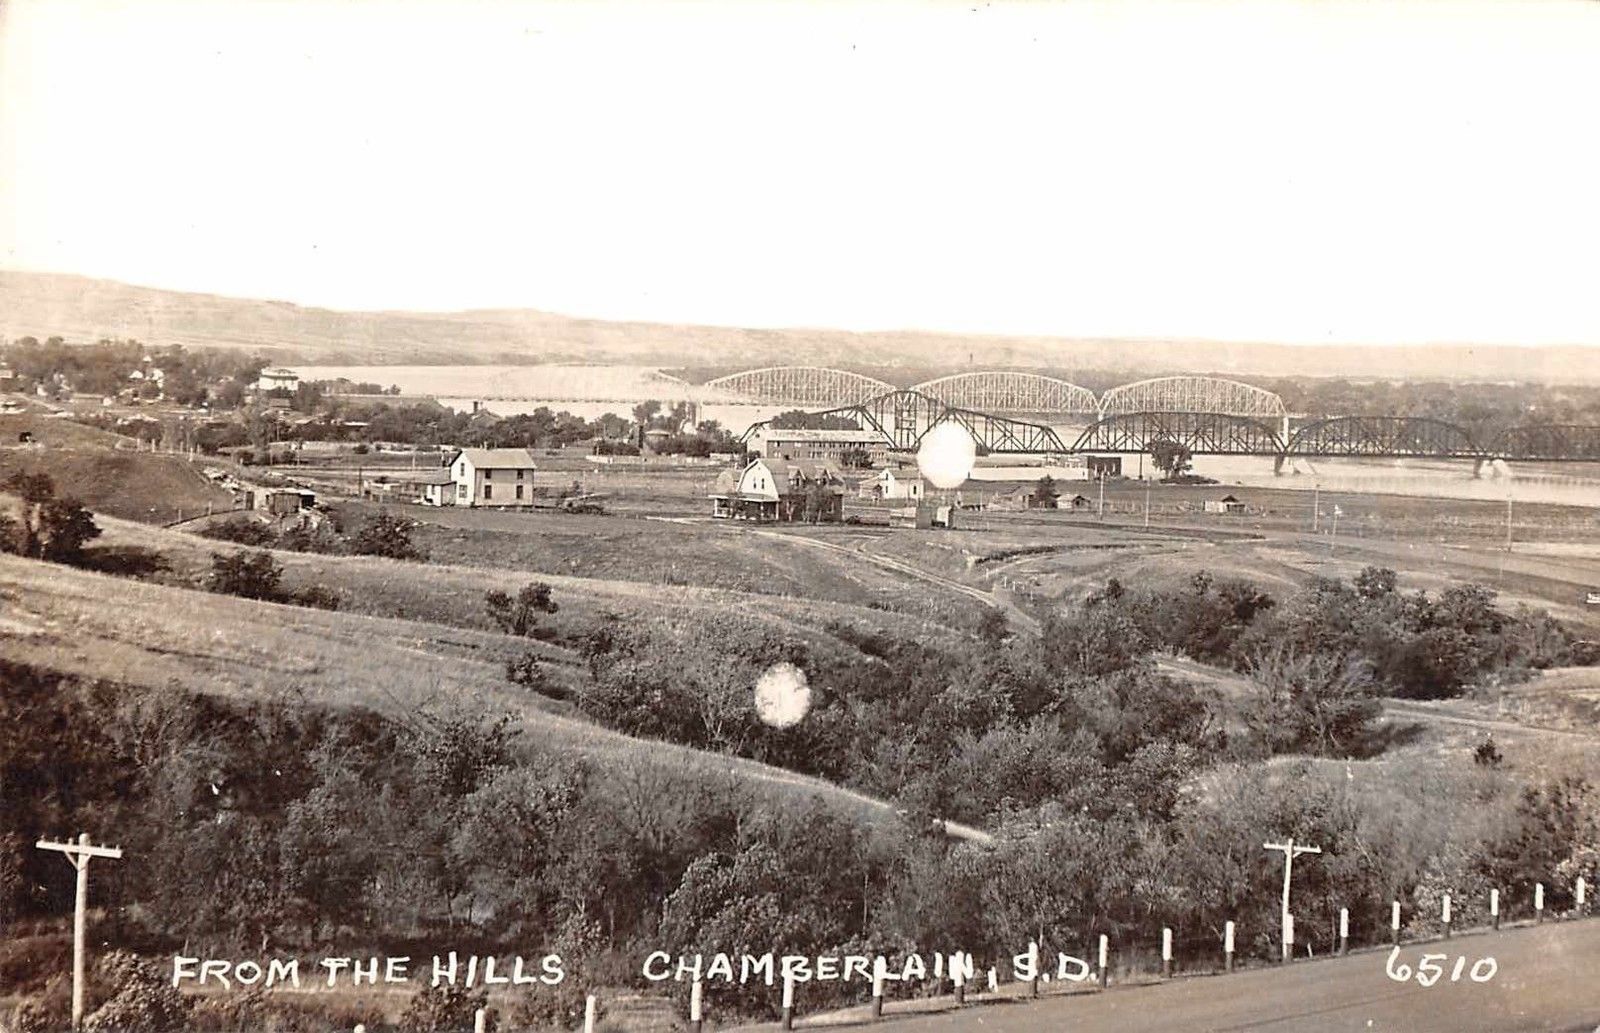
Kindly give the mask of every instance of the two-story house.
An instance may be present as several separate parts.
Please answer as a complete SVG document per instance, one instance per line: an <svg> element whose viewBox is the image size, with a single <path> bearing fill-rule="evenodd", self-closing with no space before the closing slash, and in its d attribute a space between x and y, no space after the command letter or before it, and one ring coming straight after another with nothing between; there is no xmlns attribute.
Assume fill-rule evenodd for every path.
<svg viewBox="0 0 1600 1033"><path fill-rule="evenodd" d="M528 450L519 448L468 448L462 450L452 462L450 469L454 490L453 504L478 507L532 507L535 463Z"/></svg>

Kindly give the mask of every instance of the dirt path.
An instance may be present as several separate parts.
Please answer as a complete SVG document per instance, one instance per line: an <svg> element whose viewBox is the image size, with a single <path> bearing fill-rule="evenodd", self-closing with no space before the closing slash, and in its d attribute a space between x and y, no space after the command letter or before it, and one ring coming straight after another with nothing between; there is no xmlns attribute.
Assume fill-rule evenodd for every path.
<svg viewBox="0 0 1600 1033"><path fill-rule="evenodd" d="M1036 633L1040 630L1040 622L1003 596L917 567L906 562L869 552L864 542L852 548L807 536L752 529L750 533L776 540L839 553L865 560L883 569L954 592L1006 613L1009 619L1028 631Z"/></svg>

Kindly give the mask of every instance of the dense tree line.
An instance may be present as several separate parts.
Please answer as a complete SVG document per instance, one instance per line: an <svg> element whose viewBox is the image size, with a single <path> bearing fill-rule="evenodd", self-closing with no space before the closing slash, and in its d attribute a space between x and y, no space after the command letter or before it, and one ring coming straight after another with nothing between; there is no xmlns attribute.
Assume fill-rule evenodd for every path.
<svg viewBox="0 0 1600 1033"><path fill-rule="evenodd" d="M638 960L664 943L692 952L890 953L963 949L1002 967L1030 939L1082 957L1103 932L1121 954L1149 947L1153 929L1175 928L1181 959L1214 956L1223 921L1238 921L1245 955L1272 953L1280 872L1259 847L1263 827L1321 845L1325 853L1296 872L1301 935L1323 951L1339 907L1349 907L1358 939L1380 936L1389 900L1420 901L1434 884L1462 889L1495 884L1511 895L1538 878L1551 883L1550 907L1566 906L1550 874L1590 863L1595 831L1590 787L1572 779L1511 794L1502 775L1486 771L1483 787L1504 818L1477 833L1407 826L1311 767L1228 766L1206 794L1171 791L1162 806L1097 805L1087 792L998 816L996 846L956 845L915 821L866 823L817 803L764 801L737 783L643 760L591 766L524 743L509 721L451 705L395 716L328 708L293 694L251 703L89 682L1 661L0 721L20 733L1 739L0 921L66 914L72 885L58 860L28 847L35 837L81 827L120 841L128 856L98 880L96 940L192 954L423 953L441 941L484 952L560 952L577 986L638 983ZM1143 765L1140 726L1164 714L1129 696L1130 710L1106 717L1093 733L1099 749L1124 754L1114 768ZM775 1001L765 987L711 987L710 1004L720 1012L768 1013ZM51 1001L37 958L0 957L12 986ZM1074 750L1054 743L1057 771L990 770L992 781L1075 779ZM819 984L802 990L806 1007L861 995L862 985ZM532 1028L554 1019L531 999L506 1028Z"/></svg>

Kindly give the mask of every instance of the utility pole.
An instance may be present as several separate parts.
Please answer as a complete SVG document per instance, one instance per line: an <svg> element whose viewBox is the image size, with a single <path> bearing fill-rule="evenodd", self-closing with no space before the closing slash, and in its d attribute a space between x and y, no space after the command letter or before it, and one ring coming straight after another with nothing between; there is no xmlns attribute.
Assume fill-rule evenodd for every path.
<svg viewBox="0 0 1600 1033"><path fill-rule="evenodd" d="M1105 471L1102 469L1100 473L1099 484L1098 519L1103 521L1105 508Z"/></svg>
<svg viewBox="0 0 1600 1033"><path fill-rule="evenodd" d="M1513 533L1513 525L1512 521L1513 513L1513 498L1509 493L1507 497L1506 514L1506 529L1505 550L1508 554L1512 551Z"/></svg>
<svg viewBox="0 0 1600 1033"><path fill-rule="evenodd" d="M1151 490L1150 484L1146 480L1145 485L1144 527L1148 529L1150 525L1150 512Z"/></svg>
<svg viewBox="0 0 1600 1033"><path fill-rule="evenodd" d="M1332 523L1330 537L1329 553L1331 557L1335 547L1337 532L1337 522L1341 511L1338 505L1334 504L1331 515Z"/></svg>
<svg viewBox="0 0 1600 1033"><path fill-rule="evenodd" d="M1283 961L1289 962L1292 950L1291 929L1290 895L1293 859L1303 853L1321 854L1321 847L1297 845L1291 837L1286 843L1264 843L1264 849L1284 851L1285 863L1281 913L1282 929L1282 943Z"/></svg>
<svg viewBox="0 0 1600 1033"><path fill-rule="evenodd" d="M1320 483L1314 484L1313 507L1313 521L1312 534L1318 533L1320 516Z"/></svg>
<svg viewBox="0 0 1600 1033"><path fill-rule="evenodd" d="M57 843L52 841L40 840L35 844L38 849L58 851L64 854L77 871L74 923L73 978L71 1012L71 1025L74 1030L82 1029L86 963L86 921L88 890L88 867L92 858L122 859L122 852L120 848L89 845L88 833L82 833L76 842Z"/></svg>

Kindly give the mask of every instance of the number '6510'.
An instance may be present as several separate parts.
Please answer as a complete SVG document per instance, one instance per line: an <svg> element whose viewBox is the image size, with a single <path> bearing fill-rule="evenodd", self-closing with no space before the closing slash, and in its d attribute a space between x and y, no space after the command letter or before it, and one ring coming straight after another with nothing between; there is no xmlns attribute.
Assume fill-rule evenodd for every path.
<svg viewBox="0 0 1600 1033"><path fill-rule="evenodd" d="M1449 973L1449 982L1460 982L1464 972L1471 981L1481 983L1489 982L1497 974L1498 966L1494 957L1485 957L1472 962L1470 970L1466 969L1469 959L1464 956L1457 956ZM1421 955L1414 973L1417 983L1424 987L1432 987L1444 978L1446 970L1441 963L1448 963L1450 955L1442 953L1426 953ZM1401 948L1395 947L1391 951L1386 962L1386 974L1392 981L1407 982L1413 978L1413 971L1410 966L1399 962Z"/></svg>

